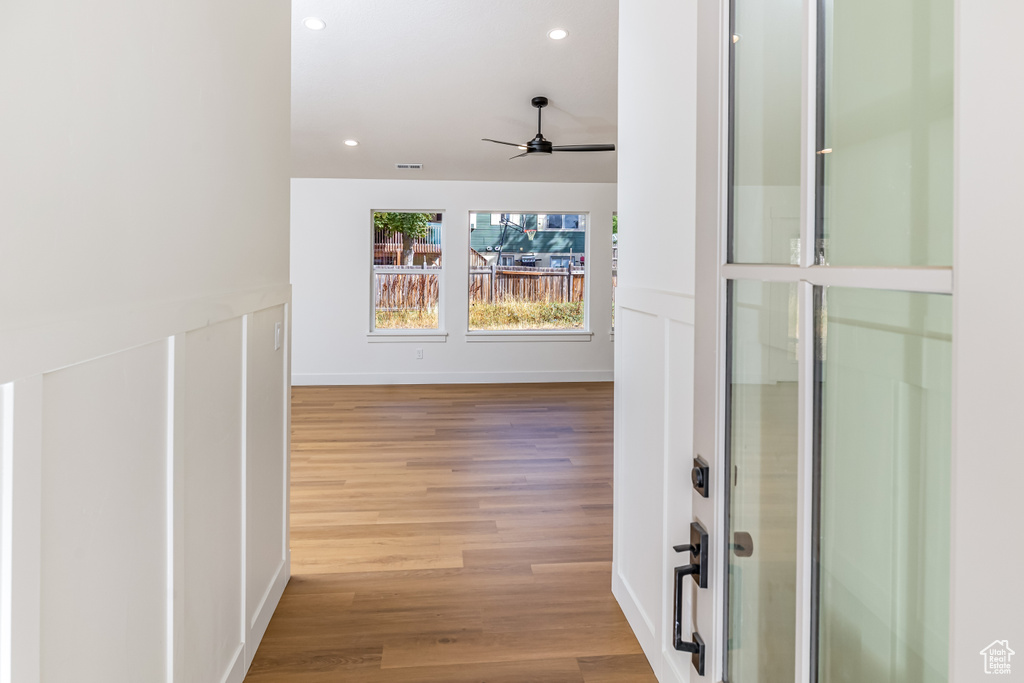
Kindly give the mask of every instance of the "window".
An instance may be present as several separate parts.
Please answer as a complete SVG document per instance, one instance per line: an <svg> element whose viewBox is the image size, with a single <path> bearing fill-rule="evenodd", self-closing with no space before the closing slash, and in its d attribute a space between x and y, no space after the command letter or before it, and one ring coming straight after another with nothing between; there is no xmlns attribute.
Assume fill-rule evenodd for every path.
<svg viewBox="0 0 1024 683"><path fill-rule="evenodd" d="M536 218L536 222L539 228L543 230L568 230L585 229L586 225L586 216L583 214L539 214Z"/></svg>
<svg viewBox="0 0 1024 683"><path fill-rule="evenodd" d="M470 234L471 255L469 278L469 327L470 331L495 330L584 330L586 326L585 313L586 283L585 264L586 242L586 214L488 214L471 214L470 222L477 227ZM556 229L537 229L554 224Z"/></svg>
<svg viewBox="0 0 1024 683"><path fill-rule="evenodd" d="M373 216L372 288L373 308L371 330L411 330L440 329L439 308L442 267L442 217L440 213L393 212L375 212Z"/></svg>

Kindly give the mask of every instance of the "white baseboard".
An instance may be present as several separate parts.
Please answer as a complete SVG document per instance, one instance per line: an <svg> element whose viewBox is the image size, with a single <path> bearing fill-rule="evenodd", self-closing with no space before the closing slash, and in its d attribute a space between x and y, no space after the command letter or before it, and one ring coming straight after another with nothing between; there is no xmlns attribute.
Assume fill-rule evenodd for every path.
<svg viewBox="0 0 1024 683"><path fill-rule="evenodd" d="M230 664L221 680L221 683L241 683L245 675L244 660L244 643L240 643L238 646Z"/></svg>
<svg viewBox="0 0 1024 683"><path fill-rule="evenodd" d="M640 643L646 652L649 645L652 653L658 649L656 640L657 634L655 625L640 605L629 585L615 572L612 578L612 592L624 613Z"/></svg>
<svg viewBox="0 0 1024 683"><path fill-rule="evenodd" d="M380 373L296 373L292 375L292 386L357 385L418 384L506 383L586 382L605 382L613 380L614 372L610 369L595 371L469 372Z"/></svg>
<svg viewBox="0 0 1024 683"><path fill-rule="evenodd" d="M663 667L663 653L657 638L656 628L646 613L642 610L631 589L618 573L617 567L613 567L612 580L612 592L657 677L662 680L660 673Z"/></svg>
<svg viewBox="0 0 1024 683"><path fill-rule="evenodd" d="M249 631L245 646L244 671L247 673L268 626L290 578L290 549L279 567L275 577L268 586L260 603L249 623Z"/></svg>

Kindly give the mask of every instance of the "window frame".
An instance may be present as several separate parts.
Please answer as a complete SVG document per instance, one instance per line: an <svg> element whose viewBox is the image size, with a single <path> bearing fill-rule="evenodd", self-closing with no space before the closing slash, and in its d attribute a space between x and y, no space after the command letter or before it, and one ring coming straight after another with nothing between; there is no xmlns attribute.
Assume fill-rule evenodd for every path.
<svg viewBox="0 0 1024 683"><path fill-rule="evenodd" d="M525 216L535 216L539 222L541 215L576 215L587 216L583 229L573 229L572 233L582 231L584 235L584 249L580 256L584 257L581 266L583 270L584 284L583 302L584 308L583 325L582 329L477 330L470 328L470 311L472 303L469 294L469 280L472 263L467 264L466 299L466 342L538 342L591 341L593 337L591 326L591 299L592 287L590 265L591 236L589 211L546 212L542 211L509 210L495 211L470 209L467 224L475 223L474 216L485 213L493 215L509 214L510 221L517 216L520 220L513 222L526 223Z"/></svg>
<svg viewBox="0 0 1024 683"><path fill-rule="evenodd" d="M369 281L369 307L367 339L371 342L421 342L425 343L446 341L448 336L445 325L445 283L446 255L449 251L448 242L448 223L445 210L433 209L371 209L369 218L370 234L368 283ZM440 216L440 244L441 248L440 259L441 263L438 269L430 272L435 273L438 281L438 322L436 328L424 328L380 329L376 328L376 300L375 241L374 216L379 213L421 213Z"/></svg>

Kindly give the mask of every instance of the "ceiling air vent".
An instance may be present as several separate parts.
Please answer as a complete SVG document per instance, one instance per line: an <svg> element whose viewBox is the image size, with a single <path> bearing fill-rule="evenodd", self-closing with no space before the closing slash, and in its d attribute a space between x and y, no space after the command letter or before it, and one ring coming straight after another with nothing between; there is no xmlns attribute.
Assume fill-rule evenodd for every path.
<svg viewBox="0 0 1024 683"><path fill-rule="evenodd" d="M403 170L422 170L422 163L396 163L396 168Z"/></svg>

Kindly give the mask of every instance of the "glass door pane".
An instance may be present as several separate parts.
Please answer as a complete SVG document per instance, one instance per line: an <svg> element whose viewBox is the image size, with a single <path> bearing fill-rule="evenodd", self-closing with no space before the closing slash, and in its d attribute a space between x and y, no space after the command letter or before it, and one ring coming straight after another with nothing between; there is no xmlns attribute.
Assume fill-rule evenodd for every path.
<svg viewBox="0 0 1024 683"><path fill-rule="evenodd" d="M954 0L821 0L822 22L819 38L823 43L824 68L819 74L820 128L819 171L824 188L821 234L825 239L825 262L831 265L931 266L952 264Z"/></svg>
<svg viewBox="0 0 1024 683"><path fill-rule="evenodd" d="M802 64L802 0L734 0L732 141L730 262L794 264L799 253L800 219Z"/></svg>
<svg viewBox="0 0 1024 683"><path fill-rule="evenodd" d="M818 682L870 681L874 683L936 683L946 681L948 656L949 528L952 300L950 296L860 289L828 288L819 315L824 317L821 366L820 528Z"/></svg>
<svg viewBox="0 0 1024 683"><path fill-rule="evenodd" d="M737 280L730 283L730 338L728 470L731 474L728 503L730 544L728 555L728 635L727 680L739 683L792 681L794 676L796 564L798 400L797 389L797 308L796 285Z"/></svg>

